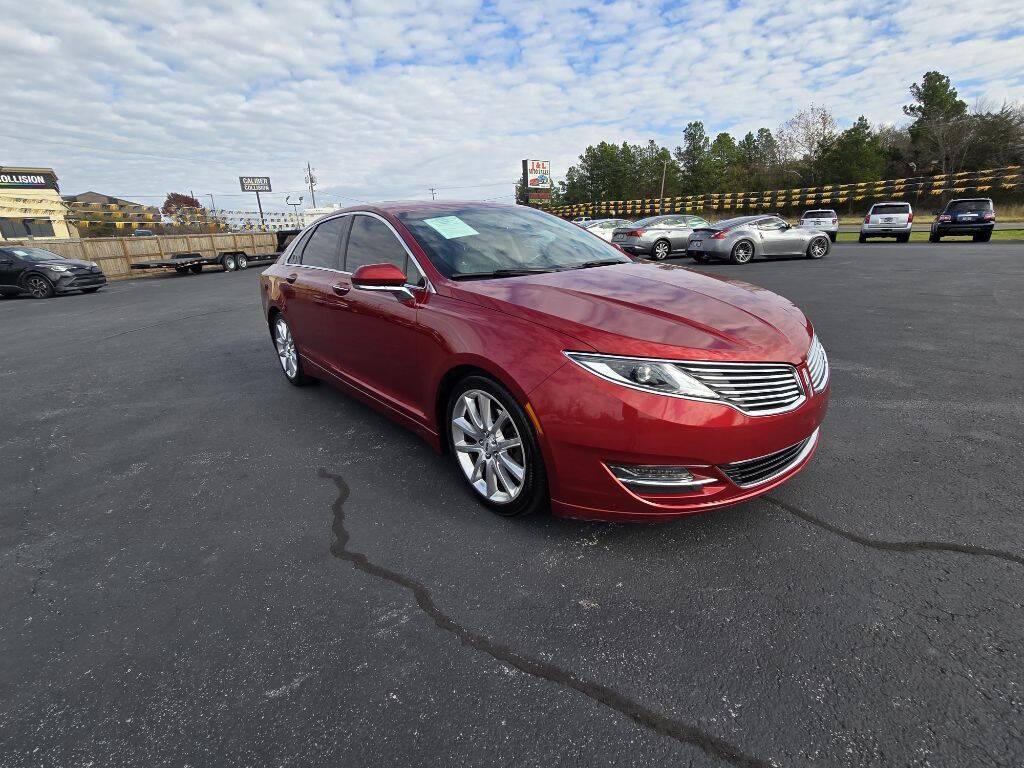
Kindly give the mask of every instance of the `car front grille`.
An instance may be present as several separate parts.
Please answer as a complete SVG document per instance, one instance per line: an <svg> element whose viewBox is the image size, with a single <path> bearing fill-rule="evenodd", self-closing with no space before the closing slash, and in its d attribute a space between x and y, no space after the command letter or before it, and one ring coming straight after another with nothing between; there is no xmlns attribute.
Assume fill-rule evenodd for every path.
<svg viewBox="0 0 1024 768"><path fill-rule="evenodd" d="M757 458L719 466L720 470L735 484L744 488L759 485L778 477L803 460L810 453L817 441L818 431L816 430L810 437L798 443L771 454Z"/></svg>
<svg viewBox="0 0 1024 768"><path fill-rule="evenodd" d="M816 334L812 340L807 359L807 364L810 375L813 388L815 392L822 392L829 379L829 365L827 355Z"/></svg>
<svg viewBox="0 0 1024 768"><path fill-rule="evenodd" d="M743 412L753 415L769 415L792 410L805 400L795 367L786 364L732 363L688 362L674 363L678 368L714 391L727 402Z"/></svg>

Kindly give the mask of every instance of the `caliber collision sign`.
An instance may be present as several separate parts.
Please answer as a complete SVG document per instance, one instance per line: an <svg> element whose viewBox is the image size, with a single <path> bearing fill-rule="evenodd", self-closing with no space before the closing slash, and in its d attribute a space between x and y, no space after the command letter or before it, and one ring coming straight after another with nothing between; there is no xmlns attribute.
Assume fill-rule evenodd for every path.
<svg viewBox="0 0 1024 768"><path fill-rule="evenodd" d="M242 176L239 178L242 191L251 192L272 192L270 177Z"/></svg>

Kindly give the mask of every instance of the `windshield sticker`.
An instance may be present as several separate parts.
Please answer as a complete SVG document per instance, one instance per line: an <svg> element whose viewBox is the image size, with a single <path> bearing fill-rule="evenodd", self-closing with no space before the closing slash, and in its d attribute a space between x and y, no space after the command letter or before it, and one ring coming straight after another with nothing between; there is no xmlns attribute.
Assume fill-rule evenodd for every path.
<svg viewBox="0 0 1024 768"><path fill-rule="evenodd" d="M446 239L451 239L480 234L457 216L446 216L437 218L423 219L425 223L438 232Z"/></svg>

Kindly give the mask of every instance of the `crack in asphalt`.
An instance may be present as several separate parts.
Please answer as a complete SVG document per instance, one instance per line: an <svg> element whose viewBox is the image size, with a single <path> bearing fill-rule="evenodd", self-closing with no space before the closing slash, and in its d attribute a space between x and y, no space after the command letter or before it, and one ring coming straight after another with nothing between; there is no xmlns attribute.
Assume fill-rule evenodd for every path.
<svg viewBox="0 0 1024 768"><path fill-rule="evenodd" d="M996 558L1017 565L1024 566L1024 556L1007 551L953 542L929 541L889 541L859 534L839 527L799 507L766 494L761 498L781 509L815 526L858 544L883 551L898 552L944 552Z"/></svg>
<svg viewBox="0 0 1024 768"><path fill-rule="evenodd" d="M553 664L526 656L485 636L467 629L441 610L436 603L428 587L412 578L370 561L366 555L349 549L350 534L345 526L344 504L351 493L345 479L322 468L317 472L321 478L333 481L338 490L338 498L331 504L334 515L333 531L336 538L330 548L332 555L350 563L360 571L411 590L419 609L432 620L436 627L457 637L462 643L526 674L575 691L621 714L645 728L684 744L700 748L707 754L736 766L747 768L770 768L771 763L743 753L739 748L716 736L687 723L658 712L606 685L581 678Z"/></svg>

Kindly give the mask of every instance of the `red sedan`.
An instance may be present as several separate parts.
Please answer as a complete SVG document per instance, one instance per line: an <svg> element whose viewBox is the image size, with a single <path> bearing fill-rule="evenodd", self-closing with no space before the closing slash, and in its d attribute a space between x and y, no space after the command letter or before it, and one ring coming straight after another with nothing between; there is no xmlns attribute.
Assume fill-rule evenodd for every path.
<svg viewBox="0 0 1024 768"><path fill-rule="evenodd" d="M410 202L350 208L309 226L260 278L264 310L284 374L296 386L320 378L344 389L423 436L437 451L450 453L459 473L483 504L503 516L530 513L549 504L556 515L605 520L662 520L734 504L770 490L798 472L814 454L829 395L829 364L808 320L792 303L766 290L662 263L637 263L597 237L553 216L525 207L477 203Z"/></svg>

